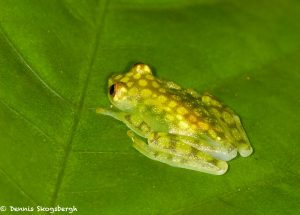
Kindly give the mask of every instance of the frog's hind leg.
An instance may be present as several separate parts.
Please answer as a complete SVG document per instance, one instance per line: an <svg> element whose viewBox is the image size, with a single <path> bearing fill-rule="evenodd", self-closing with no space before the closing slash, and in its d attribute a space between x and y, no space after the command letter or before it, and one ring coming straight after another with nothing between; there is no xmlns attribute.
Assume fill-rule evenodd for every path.
<svg viewBox="0 0 300 215"><path fill-rule="evenodd" d="M208 93L204 93L202 97L202 102L206 105L210 112L214 114L214 115L225 130L227 134L231 135L227 138L234 143L238 149L240 155L244 157L246 157L250 155L253 151L248 138L240 120L238 116L232 109L227 106L226 106L219 101L213 96Z"/></svg>
<svg viewBox="0 0 300 215"><path fill-rule="evenodd" d="M177 142L176 152L171 150L163 150L162 148L156 147L152 144L156 141L160 141L161 145L165 144L165 145L169 144L171 145L174 140L170 138L169 140L164 139L156 140L158 133L154 132L152 134L147 144L134 134L133 132L129 131L128 134L133 140L133 147L141 153L151 159L159 161L175 167L183 168L218 175L222 175L227 171L228 167L227 163L221 160L215 159L211 156L181 142Z"/></svg>

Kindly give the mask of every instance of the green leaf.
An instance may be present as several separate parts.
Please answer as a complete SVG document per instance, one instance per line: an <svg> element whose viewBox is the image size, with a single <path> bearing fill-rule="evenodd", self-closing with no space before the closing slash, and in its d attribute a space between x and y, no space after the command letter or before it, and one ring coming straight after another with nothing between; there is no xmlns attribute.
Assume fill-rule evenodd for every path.
<svg viewBox="0 0 300 215"><path fill-rule="evenodd" d="M300 210L299 130L300 126L299 62L300 56L300 3L294 0L262 1L215 0L187 1L182 0L146 1L138 0L126 1L32 0L2 0L0 5L0 206L7 206L7 212L13 214L8 206L76 206L80 214L255 214L298 214ZM95 114L95 107L110 105L106 95L106 79L113 73L125 72L133 62L144 62L154 67L157 76L200 91L210 91L235 110L241 117L254 149L254 154L247 158L240 157L229 162L230 166L229 172L222 176L215 176L193 171L171 167L144 157L131 147L131 140L126 136L127 126L111 118Z"/></svg>

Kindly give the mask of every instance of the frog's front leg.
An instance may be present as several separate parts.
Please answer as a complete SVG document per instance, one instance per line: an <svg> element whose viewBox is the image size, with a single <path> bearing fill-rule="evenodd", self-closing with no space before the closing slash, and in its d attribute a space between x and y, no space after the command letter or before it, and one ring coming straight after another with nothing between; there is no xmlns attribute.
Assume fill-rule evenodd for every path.
<svg viewBox="0 0 300 215"><path fill-rule="evenodd" d="M99 107L96 109L96 113L104 115L110 116L118 120L123 121L124 121L124 113L122 112L118 112L111 109L107 109Z"/></svg>
<svg viewBox="0 0 300 215"><path fill-rule="evenodd" d="M153 132L149 134L148 145L133 133L134 132L129 131L128 134L133 140L133 146L140 152L151 159L155 160L177 167L184 168L207 173L218 175L224 174L228 168L227 162L213 158L212 156L193 147L181 141L179 135L173 135L166 133Z"/></svg>

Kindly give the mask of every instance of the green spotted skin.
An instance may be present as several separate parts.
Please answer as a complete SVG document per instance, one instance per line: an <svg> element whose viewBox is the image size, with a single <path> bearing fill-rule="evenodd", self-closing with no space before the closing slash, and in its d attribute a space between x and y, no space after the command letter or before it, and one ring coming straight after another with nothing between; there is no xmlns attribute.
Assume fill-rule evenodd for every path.
<svg viewBox="0 0 300 215"><path fill-rule="evenodd" d="M108 81L108 97L113 106L109 109L97 108L97 113L111 116L125 123L132 130L127 133L133 141L133 146L141 153L150 158L174 166L219 175L224 174L227 170L228 166L226 161L233 159L238 153L244 157L249 156L253 151L239 118L231 109L220 102L213 96L207 93L201 95L191 89L184 89L173 82L159 79L154 76L149 66L141 63L133 66L128 73L111 76ZM146 144L140 137L147 138Z"/></svg>

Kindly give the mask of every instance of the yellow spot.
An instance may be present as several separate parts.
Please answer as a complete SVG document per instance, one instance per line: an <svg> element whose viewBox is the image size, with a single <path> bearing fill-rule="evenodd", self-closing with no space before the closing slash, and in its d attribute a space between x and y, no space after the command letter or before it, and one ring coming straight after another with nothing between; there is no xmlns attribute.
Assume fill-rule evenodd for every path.
<svg viewBox="0 0 300 215"><path fill-rule="evenodd" d="M182 115L176 115L176 117L178 120L182 120L183 119Z"/></svg>
<svg viewBox="0 0 300 215"><path fill-rule="evenodd" d="M205 96L202 96L202 101L208 105L210 105L211 101L211 97L207 95L203 95Z"/></svg>
<svg viewBox="0 0 300 215"><path fill-rule="evenodd" d="M152 75L148 74L147 76L146 74L146 78L149 80L154 80L154 77Z"/></svg>
<svg viewBox="0 0 300 215"><path fill-rule="evenodd" d="M166 114L166 119L170 121L174 120L176 118L174 116L170 114Z"/></svg>
<svg viewBox="0 0 300 215"><path fill-rule="evenodd" d="M221 115L220 111L215 108L212 108L211 111L216 117L220 118L221 116Z"/></svg>
<svg viewBox="0 0 300 215"><path fill-rule="evenodd" d="M211 103L213 106L221 108L222 107L221 103L214 99L210 101L212 102Z"/></svg>
<svg viewBox="0 0 300 215"><path fill-rule="evenodd" d="M137 72L143 74L147 74L145 73L151 74L151 70L149 66L145 64L139 64L137 65L136 66L136 70Z"/></svg>
<svg viewBox="0 0 300 215"><path fill-rule="evenodd" d="M177 102L176 102L172 100L171 100L169 104L169 107L174 108L176 105L177 107Z"/></svg>
<svg viewBox="0 0 300 215"><path fill-rule="evenodd" d="M139 82L138 82L140 86L146 86L148 84L146 80L144 79L140 79Z"/></svg>
<svg viewBox="0 0 300 215"><path fill-rule="evenodd" d="M121 76L123 75L118 75L112 79L118 80L123 77Z"/></svg>
<svg viewBox="0 0 300 215"><path fill-rule="evenodd" d="M209 127L208 124L207 124L203 122L199 121L198 123L198 127L199 126L201 130L208 130Z"/></svg>
<svg viewBox="0 0 300 215"><path fill-rule="evenodd" d="M190 115L189 118L190 121L192 122L196 122L197 120L197 119L194 115Z"/></svg>
<svg viewBox="0 0 300 215"><path fill-rule="evenodd" d="M132 72L128 72L126 75L128 77L130 77L134 74Z"/></svg>
<svg viewBox="0 0 300 215"><path fill-rule="evenodd" d="M235 139L241 139L241 135L239 131L235 128L231 130L231 132Z"/></svg>
<svg viewBox="0 0 300 215"><path fill-rule="evenodd" d="M212 129L211 128L208 132L210 136L214 139L218 138L217 137L217 136L216 132Z"/></svg>
<svg viewBox="0 0 300 215"><path fill-rule="evenodd" d="M143 71L143 65L142 64L138 64L137 66L136 64L136 70L138 73L142 73Z"/></svg>
<svg viewBox="0 0 300 215"><path fill-rule="evenodd" d="M154 88L158 88L159 86L159 85L156 81L152 81L152 85Z"/></svg>
<svg viewBox="0 0 300 215"><path fill-rule="evenodd" d="M182 154L189 154L191 150L191 146L188 145L181 142L178 142L176 145L176 151Z"/></svg>
<svg viewBox="0 0 300 215"><path fill-rule="evenodd" d="M163 108L166 110L164 111L171 112L172 112L172 109L168 107Z"/></svg>
<svg viewBox="0 0 300 215"><path fill-rule="evenodd" d="M166 149L170 147L170 139L169 138L165 136L161 136L159 139L159 143L160 147L165 148Z"/></svg>
<svg viewBox="0 0 300 215"><path fill-rule="evenodd" d="M150 96L151 96L152 93L151 90L147 89L143 89L141 92L141 96L144 98L146 98Z"/></svg>
<svg viewBox="0 0 300 215"><path fill-rule="evenodd" d="M140 73L136 73L133 77L135 78L133 79L140 79L141 78L141 74Z"/></svg>
<svg viewBox="0 0 300 215"><path fill-rule="evenodd" d="M175 83L171 81L170 81L166 82L166 83L168 87L168 88L177 89L181 89L181 87Z"/></svg>
<svg viewBox="0 0 300 215"><path fill-rule="evenodd" d="M184 121L180 121L179 123L179 127L182 129L185 129L189 127L188 123Z"/></svg>
<svg viewBox="0 0 300 215"><path fill-rule="evenodd" d="M230 124L234 122L233 118L232 118L231 114L225 111L224 111L222 115L224 120L228 123Z"/></svg>
<svg viewBox="0 0 300 215"><path fill-rule="evenodd" d="M183 107L179 107L178 109L177 107L177 112L180 114L184 115L184 114L188 113L187 109Z"/></svg>
<svg viewBox="0 0 300 215"><path fill-rule="evenodd" d="M186 92L193 96L194 97L199 97L199 94L194 90L190 88L185 90L187 91Z"/></svg>
<svg viewBox="0 0 300 215"><path fill-rule="evenodd" d="M130 89L128 93L129 93L130 96L136 96L138 93L138 89L134 87Z"/></svg>
<svg viewBox="0 0 300 215"><path fill-rule="evenodd" d="M128 82L129 81L129 77L125 77L120 80L123 82Z"/></svg>
<svg viewBox="0 0 300 215"><path fill-rule="evenodd" d="M141 130L145 132L149 132L150 131L149 127L145 124L143 124L141 128Z"/></svg>
<svg viewBox="0 0 300 215"><path fill-rule="evenodd" d="M166 90L164 88L160 88L159 91L159 92L166 93Z"/></svg>
<svg viewBox="0 0 300 215"><path fill-rule="evenodd" d="M159 97L158 95L158 100L160 103L164 103L167 99L165 96L161 95Z"/></svg>
<svg viewBox="0 0 300 215"><path fill-rule="evenodd" d="M142 119L141 118L134 115L131 115L131 123L136 127L137 127L142 123Z"/></svg>
<svg viewBox="0 0 300 215"><path fill-rule="evenodd" d="M133 84L133 82L128 82L127 85L129 87L131 87Z"/></svg>
<svg viewBox="0 0 300 215"><path fill-rule="evenodd" d="M191 128L194 130L198 129L196 128L198 127L194 124L191 124Z"/></svg>
<svg viewBox="0 0 300 215"><path fill-rule="evenodd" d="M143 71L149 73L151 73L151 70L149 66L145 64L143 66Z"/></svg>

